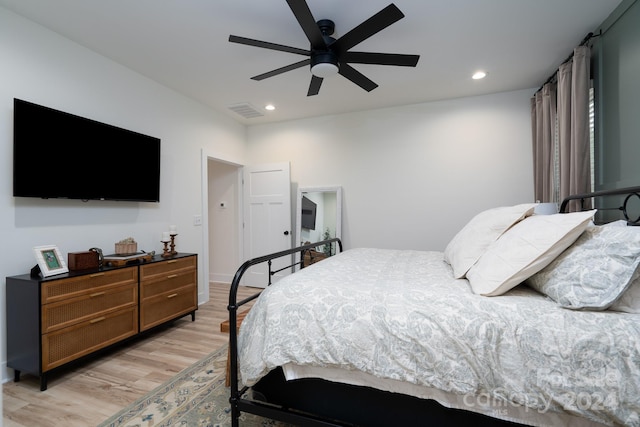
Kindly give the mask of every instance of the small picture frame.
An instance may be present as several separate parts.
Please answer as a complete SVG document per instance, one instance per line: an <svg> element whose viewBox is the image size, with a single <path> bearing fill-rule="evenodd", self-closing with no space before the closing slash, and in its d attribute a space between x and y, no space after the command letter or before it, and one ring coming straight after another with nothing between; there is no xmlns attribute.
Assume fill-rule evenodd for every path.
<svg viewBox="0 0 640 427"><path fill-rule="evenodd" d="M41 273L43 277L46 277L58 274L65 273L69 271L65 261L56 245L44 245L42 246L38 246L33 248L36 259Z"/></svg>

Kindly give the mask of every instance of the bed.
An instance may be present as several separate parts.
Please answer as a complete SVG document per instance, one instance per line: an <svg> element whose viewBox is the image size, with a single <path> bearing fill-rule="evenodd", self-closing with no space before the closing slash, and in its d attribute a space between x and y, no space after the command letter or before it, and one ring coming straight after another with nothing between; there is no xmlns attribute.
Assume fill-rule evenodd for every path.
<svg viewBox="0 0 640 427"><path fill-rule="evenodd" d="M595 426L640 425L640 228L628 212L633 200L640 199L640 187L576 195L562 201L561 213L571 201L580 201L583 210L544 216L536 213L536 203L494 208L477 214L453 238L443 252L365 248L343 249L339 239L332 239L249 260L237 270L229 295L231 386L230 404L234 427L243 411L297 425L532 425ZM300 254L324 244L336 245L336 255L304 268L293 261L293 272L253 296L238 302L236 292L246 269L262 263L269 269L273 259ZM237 329L238 310L253 300L253 306Z"/></svg>

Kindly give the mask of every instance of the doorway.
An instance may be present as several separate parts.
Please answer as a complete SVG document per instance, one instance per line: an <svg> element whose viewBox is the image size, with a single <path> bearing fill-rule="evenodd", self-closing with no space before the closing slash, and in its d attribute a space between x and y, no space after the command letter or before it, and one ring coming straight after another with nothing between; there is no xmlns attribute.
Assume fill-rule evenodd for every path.
<svg viewBox="0 0 640 427"><path fill-rule="evenodd" d="M245 259L286 249L291 247L291 220L289 163L284 163L247 166L225 160L206 154L203 150L202 157L203 181L202 186L203 264L203 275L207 284L212 281L226 283L231 283L237 269ZM256 195L262 190L272 195L286 195L286 200L280 200L281 207L277 210L274 203L263 204L268 209L255 209L256 205L244 192L247 186L252 189L249 193ZM244 224L247 220L244 216L250 213L249 223L266 224L280 224L278 228L285 238L277 239L272 236L263 236ZM208 286L202 285L199 294L199 302L209 301ZM286 178L273 179L275 169L286 169ZM243 174L252 173L252 185L247 184L243 185ZM261 274L246 274L243 281L259 276ZM256 239L264 239L268 244L256 244ZM253 254L257 247L259 252L266 249L265 253ZM277 275L273 281L286 274L282 272ZM247 246L247 240L254 242ZM251 237L245 236L246 231ZM272 227L259 227L263 229ZM249 286L254 284L246 282Z"/></svg>
<svg viewBox="0 0 640 427"><path fill-rule="evenodd" d="M242 257L242 214L241 207L242 185L242 166L210 158L207 161L207 180L208 184L207 197L202 203L206 202L208 212L205 219L208 223L207 232L204 237L208 242L209 281L228 283L232 281L235 270L240 264Z"/></svg>

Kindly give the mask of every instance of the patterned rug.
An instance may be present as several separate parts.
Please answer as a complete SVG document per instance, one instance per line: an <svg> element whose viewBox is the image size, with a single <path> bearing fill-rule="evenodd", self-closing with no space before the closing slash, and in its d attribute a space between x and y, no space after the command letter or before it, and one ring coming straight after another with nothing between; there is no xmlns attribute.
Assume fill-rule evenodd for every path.
<svg viewBox="0 0 640 427"><path fill-rule="evenodd" d="M97 427L164 427L168 426L203 427L224 427L231 426L231 418L229 400L229 388L224 385L226 368L227 346L223 346L180 373L173 378L103 422ZM284 424L250 414L242 414L240 418L242 427L273 426L286 426Z"/></svg>

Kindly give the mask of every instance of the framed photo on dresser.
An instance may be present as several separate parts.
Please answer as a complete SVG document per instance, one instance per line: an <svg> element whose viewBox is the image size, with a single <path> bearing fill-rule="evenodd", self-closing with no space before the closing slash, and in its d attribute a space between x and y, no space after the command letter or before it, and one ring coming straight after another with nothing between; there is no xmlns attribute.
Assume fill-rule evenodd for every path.
<svg viewBox="0 0 640 427"><path fill-rule="evenodd" d="M37 246L33 248L36 259L41 273L43 277L46 277L58 274L65 273L69 271L65 261L56 245L44 245L42 246Z"/></svg>

